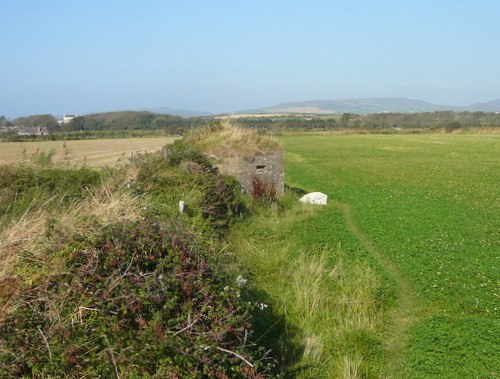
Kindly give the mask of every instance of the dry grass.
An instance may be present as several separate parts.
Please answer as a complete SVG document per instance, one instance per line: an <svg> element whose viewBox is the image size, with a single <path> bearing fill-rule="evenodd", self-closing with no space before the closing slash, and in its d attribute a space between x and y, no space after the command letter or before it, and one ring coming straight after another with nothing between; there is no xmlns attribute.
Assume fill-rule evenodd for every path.
<svg viewBox="0 0 500 379"><path fill-rule="evenodd" d="M234 123L228 120L224 120L214 127L213 125L195 130L188 134L185 138L185 142L198 150L215 155L220 158L241 155L248 157L258 152L280 150L281 146L278 140L272 136L259 134L255 130L247 128L239 127Z"/></svg>
<svg viewBox="0 0 500 379"><path fill-rule="evenodd" d="M120 159L128 158L133 154L156 151L161 149L165 145L173 142L177 138L173 137L157 137L153 138L134 138L112 139L79 140L65 141L47 141L25 142L0 142L0 165L5 164L12 164L17 162L25 156L29 157L38 151L48 152L54 149L55 153L53 159L56 163L64 160L71 164L80 165L85 163L89 166L96 167L115 164Z"/></svg>
<svg viewBox="0 0 500 379"><path fill-rule="evenodd" d="M111 193L108 188L104 187L97 193L93 193L85 200L75 204L68 210L57 212L53 210L49 212L45 206L33 211L28 208L20 218L14 220L10 220L8 225L3 225L0 234L0 260L2 264L0 268L0 279L10 275L15 264L23 252L30 252L31 259L43 260L50 245L47 239L49 228L57 231L57 239L63 241L69 236L77 232L83 234L92 231L96 224L106 224L122 220L132 220L137 218L139 214L138 206L136 200L126 193Z"/></svg>
<svg viewBox="0 0 500 379"><path fill-rule="evenodd" d="M360 357L343 356L338 360L342 363L339 366L339 371L337 377L345 379L357 379L361 378L360 368L362 360Z"/></svg>
<svg viewBox="0 0 500 379"><path fill-rule="evenodd" d="M135 219L139 216L138 202L127 193L112 193L104 185L99 192L93 193L85 200L74 204L71 208L58 212L53 210L49 211L43 207L32 211L28 208L20 218L12 220L1 228L0 235L0 283L7 283L7 286L14 290L18 280L15 270L16 263L21 259L42 263L50 259L50 264L44 264L44 270L49 274L59 274L63 266L62 261L52 257L54 251L72 235L77 233L84 235L92 232L100 225ZM0 323L13 309L13 304L10 300L0 306ZM35 278L37 273L33 272Z"/></svg>

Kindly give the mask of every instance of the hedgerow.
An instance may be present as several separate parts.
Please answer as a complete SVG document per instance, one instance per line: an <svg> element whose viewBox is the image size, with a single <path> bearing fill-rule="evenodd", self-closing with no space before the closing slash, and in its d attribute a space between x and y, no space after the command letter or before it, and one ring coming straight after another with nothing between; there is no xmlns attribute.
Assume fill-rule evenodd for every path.
<svg viewBox="0 0 500 379"><path fill-rule="evenodd" d="M160 153L136 157L123 179L123 185L110 187L100 193L109 197L124 191L131 194L142 211L139 216L103 222L89 215L85 220L93 225L58 236L58 228L50 228L30 244L17 240L16 245L1 245L2 249L10 249L17 254L13 268L0 276L0 378L31 377L118 378L266 378L273 369L273 360L266 357L265 349L253 343L252 314L255 307L221 261L222 234L239 213L244 204L238 185L233 179L219 175L202 155L187 151L176 161L165 159ZM45 200L52 190L54 202L48 212L68 196L72 200L64 204L74 206L95 193L99 183L117 180L91 169L76 169L21 167L13 170L3 168L0 174L9 181L4 187L4 196L24 199L16 214L12 214L13 223L23 207L38 198ZM183 216L177 211L177 201L184 198L188 206ZM31 249L35 242L41 244L35 255Z"/></svg>

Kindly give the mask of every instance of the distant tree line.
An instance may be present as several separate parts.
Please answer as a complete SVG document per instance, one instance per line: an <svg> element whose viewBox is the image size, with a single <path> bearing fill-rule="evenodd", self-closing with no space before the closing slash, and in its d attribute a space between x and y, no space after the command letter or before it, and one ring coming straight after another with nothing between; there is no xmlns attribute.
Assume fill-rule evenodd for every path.
<svg viewBox="0 0 500 379"><path fill-rule="evenodd" d="M274 130L278 131L293 130L329 130L352 129L375 130L407 130L411 129L426 130L444 130L448 132L461 128L500 127L500 114L483 112L447 112L397 113L384 113L360 115L347 113L340 115L300 115L278 116L246 117L238 118L236 122L240 125L261 130ZM11 121L4 116L0 116L0 127L4 128L3 140L12 140L25 139L30 137L15 136L15 131L5 132L6 128L14 126L24 127L31 126L46 126L52 135L43 137L47 139L71 139L96 138L156 134L182 134L191 129L208 124L214 121L214 117L206 116L187 118L177 116L144 112L125 111L85 115L74 118L69 123L60 125L53 115L36 115L17 118Z"/></svg>
<svg viewBox="0 0 500 379"><path fill-rule="evenodd" d="M4 116L0 116L0 126L12 127L10 126L29 127L46 126L50 132L100 131L121 130L163 130L167 129L173 132L181 132L186 128L207 123L201 118L195 118L189 119L177 116L144 112L125 111L123 112L116 112L92 114L77 117L65 124L60 125L54 116L50 115L35 115L15 118L11 121Z"/></svg>
<svg viewBox="0 0 500 379"><path fill-rule="evenodd" d="M308 116L296 115L298 116L262 117L251 117L239 118L237 121L238 124L246 127L262 129L281 130L302 130L325 129L333 129L337 127L338 123L335 117L315 116Z"/></svg>
<svg viewBox="0 0 500 379"><path fill-rule="evenodd" d="M96 114L76 117L63 127L68 131L91 131L114 130L163 130L167 129L173 133L180 133L193 125L193 120L178 116L159 114L148 112L136 112L129 111L125 112L117 112Z"/></svg>
<svg viewBox="0 0 500 379"><path fill-rule="evenodd" d="M50 115L32 115L34 116L20 117L10 120L4 116L0 116L0 127L11 127L15 126L30 127L45 126L52 130L57 130L58 124L54 116Z"/></svg>
<svg viewBox="0 0 500 379"><path fill-rule="evenodd" d="M48 140L101 138L116 138L161 135L178 135L182 134L191 128L207 124L212 121L201 117L188 119L178 116L159 114L147 112L124 111L126 112L115 112L86 115L77 117L65 124L59 124L53 115L36 115L16 118L11 121L4 116L0 116L0 136L3 141ZM36 127L45 125L51 134L43 136L23 136L17 135L17 129L11 127Z"/></svg>
<svg viewBox="0 0 500 379"><path fill-rule="evenodd" d="M448 112L397 113L383 113L362 115L345 113L341 115L326 115L304 116L300 115L287 117L250 117L238 119L238 123L248 127L290 130L337 129L368 129L372 130L381 129L426 129L433 130L442 129L446 131L451 131L460 128L495 127L500 127L500 114L481 112Z"/></svg>
<svg viewBox="0 0 500 379"><path fill-rule="evenodd" d="M445 112L400 113L385 113L364 115L344 114L341 118L341 127L350 128L361 128L374 129L378 128L419 129L444 129L448 131L459 128L494 127L500 127L500 114L495 113L477 112L455 112L447 111Z"/></svg>
<svg viewBox="0 0 500 379"><path fill-rule="evenodd" d="M0 126L12 126L12 123L4 116L0 116Z"/></svg>

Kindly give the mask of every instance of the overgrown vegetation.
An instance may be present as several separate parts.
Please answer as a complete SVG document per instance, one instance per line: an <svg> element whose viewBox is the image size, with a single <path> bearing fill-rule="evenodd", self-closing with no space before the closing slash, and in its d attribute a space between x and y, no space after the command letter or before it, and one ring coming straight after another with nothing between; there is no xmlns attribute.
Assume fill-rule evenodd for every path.
<svg viewBox="0 0 500 379"><path fill-rule="evenodd" d="M54 208L63 209L89 196L89 191L95 191L95 188L101 184L101 174L88 168L63 168L51 167L43 163L48 158L42 154L37 155L41 161L42 167L27 165L19 167L11 166L0 166L0 212L4 224L8 221L34 209L39 209L43 207L47 209Z"/></svg>
<svg viewBox="0 0 500 379"><path fill-rule="evenodd" d="M234 378L263 378L272 370L274 363L254 341L250 311L256 306L242 294L234 274L221 266L223 246L221 236L231 221L243 213L243 202L236 182L217 174L201 154L185 150L176 160L165 160L161 153L139 156L128 166L100 172L88 169L66 169L49 166L2 167L2 206L7 217L2 222L1 255L5 265L0 276L0 376L5 377L107 377ZM184 199L188 207L181 217L177 208L179 199Z"/></svg>
<svg viewBox="0 0 500 379"><path fill-rule="evenodd" d="M210 264L216 251L185 230L181 223L159 223L149 217L133 223L117 224L102 228L99 232L84 236L77 235L60 247L59 253L42 263L35 264L25 256L17 268L31 274L30 281L19 282L11 277L3 280L3 293L7 284L11 292L9 308L2 325L2 352L0 361L4 369L3 378L10 373L14 376L64 376L72 374L80 376L165 377L260 377L261 365L245 339L251 338L248 314L249 305L239 297L239 290ZM241 356L245 356L253 362L252 366Z"/></svg>
<svg viewBox="0 0 500 379"><path fill-rule="evenodd" d="M247 270L248 283L260 297L264 314L267 312L277 314L279 322L267 317L260 317L255 330L264 343L273 346L281 373L287 377L308 378L378 378L384 375L386 354L381 335L385 325L383 317L392 301L391 290L382 284L375 269L361 259L367 255L356 240L346 235L345 245L329 241L326 229L315 232L318 216L326 216L325 210L318 211L310 206L300 205L291 191L273 207L251 217L234 230L230 238L238 263Z"/></svg>

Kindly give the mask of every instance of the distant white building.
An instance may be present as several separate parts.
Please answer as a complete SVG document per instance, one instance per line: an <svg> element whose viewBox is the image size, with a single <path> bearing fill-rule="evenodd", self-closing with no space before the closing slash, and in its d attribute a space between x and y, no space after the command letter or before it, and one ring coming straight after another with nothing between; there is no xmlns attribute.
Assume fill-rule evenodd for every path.
<svg viewBox="0 0 500 379"><path fill-rule="evenodd" d="M68 123L73 119L79 116L76 114L64 114L63 117L63 122L64 124Z"/></svg>
<svg viewBox="0 0 500 379"><path fill-rule="evenodd" d="M40 136L49 135L49 133L46 126L39 126L37 127L21 127L18 132L17 134L21 136Z"/></svg>
<svg viewBox="0 0 500 379"><path fill-rule="evenodd" d="M59 125L62 125L67 124L73 119L79 116L77 115L79 114L64 114L63 117L63 119L57 121Z"/></svg>

